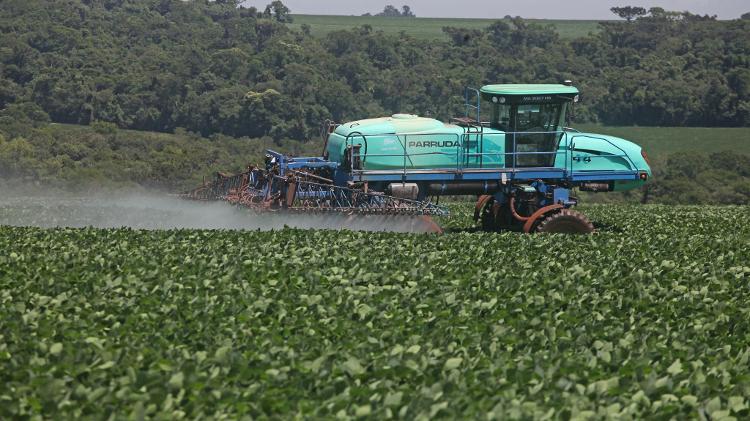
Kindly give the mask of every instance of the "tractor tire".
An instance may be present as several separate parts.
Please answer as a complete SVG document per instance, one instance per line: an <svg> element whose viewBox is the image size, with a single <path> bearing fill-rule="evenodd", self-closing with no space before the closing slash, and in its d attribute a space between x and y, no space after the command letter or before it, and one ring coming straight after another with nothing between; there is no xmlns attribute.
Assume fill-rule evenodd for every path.
<svg viewBox="0 0 750 421"><path fill-rule="evenodd" d="M591 234L594 230L594 226L586 216L579 212L569 209L563 209L558 212L551 213L542 220L536 228L536 232L541 233L585 234Z"/></svg>

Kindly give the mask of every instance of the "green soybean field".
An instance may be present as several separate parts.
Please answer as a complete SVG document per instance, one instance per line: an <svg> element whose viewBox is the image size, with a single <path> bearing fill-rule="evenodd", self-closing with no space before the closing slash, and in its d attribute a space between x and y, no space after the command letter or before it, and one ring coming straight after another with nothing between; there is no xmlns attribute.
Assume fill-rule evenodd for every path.
<svg viewBox="0 0 750 421"><path fill-rule="evenodd" d="M443 235L288 229L265 231L0 227L0 419L356 419L618 419L667 418L741 419L750 417L750 207L589 206L582 209L594 221L598 232L589 236L494 234L471 230L471 204L452 204L453 216L439 221L447 231ZM13 212L0 206L0 216Z"/></svg>

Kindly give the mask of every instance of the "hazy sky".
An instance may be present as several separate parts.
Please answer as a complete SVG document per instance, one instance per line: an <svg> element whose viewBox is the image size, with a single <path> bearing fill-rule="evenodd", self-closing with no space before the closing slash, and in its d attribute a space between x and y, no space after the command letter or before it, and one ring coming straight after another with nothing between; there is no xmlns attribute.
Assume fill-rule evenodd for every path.
<svg viewBox="0 0 750 421"><path fill-rule="evenodd" d="M750 1L746 0L651 0L647 2L635 0L517 0L513 1L503 0L369 0L282 0L294 13L307 14L360 15L367 12L373 13L381 11L386 4L392 4L400 9L403 4L408 4L418 17L455 17L500 18L506 15L519 15L526 18L593 19L612 19L616 17L609 11L609 7L629 5L641 6L647 9L655 6L662 7L667 10L686 11L697 14L717 15L721 19L733 19L750 10ZM271 0L248 0L244 4L263 8Z"/></svg>

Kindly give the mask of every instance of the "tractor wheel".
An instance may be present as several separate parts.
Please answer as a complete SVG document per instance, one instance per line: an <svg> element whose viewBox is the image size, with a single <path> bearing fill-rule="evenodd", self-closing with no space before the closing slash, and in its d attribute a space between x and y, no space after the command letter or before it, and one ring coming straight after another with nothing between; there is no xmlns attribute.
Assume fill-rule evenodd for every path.
<svg viewBox="0 0 750 421"><path fill-rule="evenodd" d="M594 226L586 216L579 212L569 209L563 209L558 212L554 212L545 217L537 226L536 232L543 233L585 234L593 233Z"/></svg>

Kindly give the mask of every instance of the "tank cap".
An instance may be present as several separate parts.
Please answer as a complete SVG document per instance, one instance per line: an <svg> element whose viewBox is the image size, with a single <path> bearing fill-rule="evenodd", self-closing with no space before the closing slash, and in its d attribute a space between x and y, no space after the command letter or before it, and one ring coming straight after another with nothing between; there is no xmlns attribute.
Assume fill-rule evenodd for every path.
<svg viewBox="0 0 750 421"><path fill-rule="evenodd" d="M397 114L393 114L392 117L394 119L404 119L402 120L414 119L418 118L418 116L413 114L403 114L399 113Z"/></svg>

